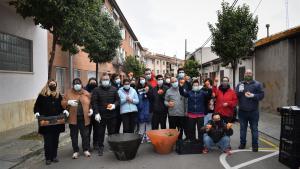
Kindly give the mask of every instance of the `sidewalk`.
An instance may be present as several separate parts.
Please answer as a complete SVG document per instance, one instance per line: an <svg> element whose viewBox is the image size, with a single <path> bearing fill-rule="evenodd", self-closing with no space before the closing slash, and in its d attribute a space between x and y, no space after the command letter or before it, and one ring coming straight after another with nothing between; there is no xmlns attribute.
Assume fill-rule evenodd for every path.
<svg viewBox="0 0 300 169"><path fill-rule="evenodd" d="M9 169L14 167L17 166L31 157L40 153L43 151L43 142L42 137L38 137L33 139L22 139L19 137L29 134L33 132L37 132L37 124L36 122L31 124L19 127L6 132L0 133L0 163L1 169ZM69 138L68 129L66 126L66 132L60 134L60 145L68 141L69 141Z"/></svg>
<svg viewBox="0 0 300 169"><path fill-rule="evenodd" d="M260 118L259 125L258 127L260 132L266 135L275 139L280 140L281 122L281 116L279 115L268 113L260 113Z"/></svg>

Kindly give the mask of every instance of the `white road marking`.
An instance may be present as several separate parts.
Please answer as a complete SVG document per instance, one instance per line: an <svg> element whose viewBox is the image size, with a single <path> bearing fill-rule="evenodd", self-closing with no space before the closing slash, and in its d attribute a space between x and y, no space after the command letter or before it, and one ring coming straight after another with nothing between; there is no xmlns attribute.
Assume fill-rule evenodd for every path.
<svg viewBox="0 0 300 169"><path fill-rule="evenodd" d="M258 152L272 152L272 153L258 158L256 159L251 160L240 164L233 167L230 166L226 160L227 154L225 153L222 154L219 159L220 159L221 164L223 165L225 169L238 169L249 165L263 160L269 158L278 154L280 153L276 150L261 150ZM246 150L235 150L231 151L232 153L233 155L233 153L244 152L249 152L253 150L248 149Z"/></svg>

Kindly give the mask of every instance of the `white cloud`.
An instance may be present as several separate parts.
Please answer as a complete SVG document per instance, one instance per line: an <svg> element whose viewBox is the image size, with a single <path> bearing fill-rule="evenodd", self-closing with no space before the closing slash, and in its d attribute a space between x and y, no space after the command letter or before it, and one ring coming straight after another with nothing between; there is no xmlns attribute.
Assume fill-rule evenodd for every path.
<svg viewBox="0 0 300 169"><path fill-rule="evenodd" d="M184 58L184 39L188 39L188 51L192 52L197 48L201 46L210 35L207 23L215 23L217 19L216 12L220 8L221 0L141 0L116 0L122 10L126 18L143 46L149 48L152 52L163 53L172 56L176 54L179 58ZM258 38L266 37L266 30L265 25L270 23L270 33L272 34L286 29L285 4L285 0L262 0L262 1L256 13L259 19L259 29ZM296 8L300 6L300 0L289 0L289 19L290 27L300 25L300 11ZM239 0L237 4L240 5L244 3L249 5L251 11L254 11L260 0ZM234 0L225 0L231 4Z"/></svg>

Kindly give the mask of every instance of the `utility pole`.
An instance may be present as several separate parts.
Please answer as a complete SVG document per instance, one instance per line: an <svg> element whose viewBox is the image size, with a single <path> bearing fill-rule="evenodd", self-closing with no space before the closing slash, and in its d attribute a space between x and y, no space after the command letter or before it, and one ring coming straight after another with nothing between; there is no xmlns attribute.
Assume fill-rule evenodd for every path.
<svg viewBox="0 0 300 169"><path fill-rule="evenodd" d="M185 39L185 61L187 58L187 39Z"/></svg>
<svg viewBox="0 0 300 169"><path fill-rule="evenodd" d="M286 14L286 27L288 30L289 26L289 17L288 4L288 0L285 0Z"/></svg>

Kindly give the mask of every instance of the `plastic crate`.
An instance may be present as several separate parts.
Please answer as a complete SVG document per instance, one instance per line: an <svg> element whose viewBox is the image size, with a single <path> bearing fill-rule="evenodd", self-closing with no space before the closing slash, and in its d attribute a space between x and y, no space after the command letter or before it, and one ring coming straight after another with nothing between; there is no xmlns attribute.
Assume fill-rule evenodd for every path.
<svg viewBox="0 0 300 169"><path fill-rule="evenodd" d="M278 112L280 112L282 118L281 119L281 125L287 125L292 127L296 129L300 129L300 108L295 106L289 106L291 107L286 107L278 108Z"/></svg>
<svg viewBox="0 0 300 169"><path fill-rule="evenodd" d="M281 134L280 138L286 139L289 140L296 141L300 142L300 129L292 127L288 125L282 125L281 128Z"/></svg>
<svg viewBox="0 0 300 169"><path fill-rule="evenodd" d="M284 152L296 157L300 158L300 142L293 141L285 139L282 138L280 141L280 152Z"/></svg>
<svg viewBox="0 0 300 169"><path fill-rule="evenodd" d="M300 158L299 158L292 156L288 153L284 152L280 152L279 155L279 162L280 162L285 165L291 168L292 169L298 169L300 166Z"/></svg>

